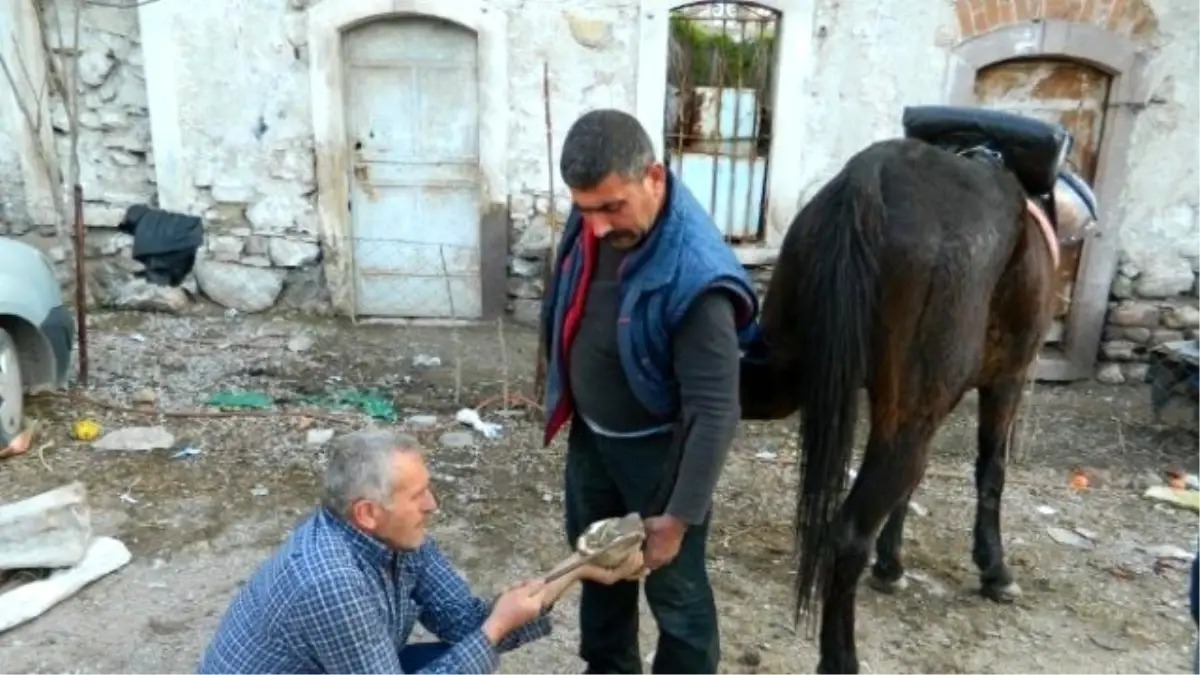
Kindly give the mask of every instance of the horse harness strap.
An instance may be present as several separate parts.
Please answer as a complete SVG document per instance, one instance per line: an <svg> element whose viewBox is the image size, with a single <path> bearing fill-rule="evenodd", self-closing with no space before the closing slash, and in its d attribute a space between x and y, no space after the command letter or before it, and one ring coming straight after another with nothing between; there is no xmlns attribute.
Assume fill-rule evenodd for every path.
<svg viewBox="0 0 1200 675"><path fill-rule="evenodd" d="M1058 237L1044 209L1033 200L1027 197L1026 200L1026 209L1034 218L1037 222L1044 239L1049 249L1054 269L1057 270L1059 266L1061 257Z"/></svg>

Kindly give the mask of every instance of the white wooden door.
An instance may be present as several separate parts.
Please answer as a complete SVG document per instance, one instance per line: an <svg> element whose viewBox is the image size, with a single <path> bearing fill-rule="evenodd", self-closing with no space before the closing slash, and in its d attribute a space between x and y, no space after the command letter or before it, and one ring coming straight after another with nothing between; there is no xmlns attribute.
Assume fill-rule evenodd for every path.
<svg viewBox="0 0 1200 675"><path fill-rule="evenodd" d="M358 315L423 318L478 318L482 315L479 238L480 210L478 144L477 42L474 32L450 23L424 16L371 22L346 34L347 130L351 149L350 202L356 282L356 308Z"/></svg>

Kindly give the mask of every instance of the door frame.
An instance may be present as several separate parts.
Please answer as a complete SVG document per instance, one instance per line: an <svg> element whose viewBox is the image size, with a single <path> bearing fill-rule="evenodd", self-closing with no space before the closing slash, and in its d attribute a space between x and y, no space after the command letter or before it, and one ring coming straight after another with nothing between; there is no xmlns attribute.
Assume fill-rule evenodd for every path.
<svg viewBox="0 0 1200 675"><path fill-rule="evenodd" d="M481 212L479 253L483 318L493 318L504 311L507 256L508 202L507 158L509 109L507 15L481 0L327 0L307 9L311 108L316 168L318 226L323 249L322 262L334 310L357 320L356 287L351 215L349 209L349 173L352 155L345 119L346 92L343 38L349 30L364 23L415 16L442 19L471 30L477 38L477 65L479 152L479 180Z"/></svg>
<svg viewBox="0 0 1200 675"><path fill-rule="evenodd" d="M1066 321L1061 354L1040 353L1032 377L1039 380L1068 381L1093 377L1108 307L1109 292L1119 264L1119 233L1122 215L1119 198L1126 180L1127 159L1136 112L1149 100L1148 61L1129 38L1092 25L1061 20L1033 20L1003 27L963 41L951 50L946 97L951 105L975 105L975 82L979 71L995 64L1020 59L1037 60L1058 58L1083 63L1107 73L1111 79L1093 186L1099 209L1099 233L1084 242Z"/></svg>

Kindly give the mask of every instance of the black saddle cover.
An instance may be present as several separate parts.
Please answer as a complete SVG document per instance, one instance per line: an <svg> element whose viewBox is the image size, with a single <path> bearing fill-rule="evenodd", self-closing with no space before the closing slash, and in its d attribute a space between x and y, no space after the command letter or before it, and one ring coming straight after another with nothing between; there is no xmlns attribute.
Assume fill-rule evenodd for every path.
<svg viewBox="0 0 1200 675"><path fill-rule="evenodd" d="M905 136L917 139L955 151L959 151L982 146L999 154L1007 167L1031 195L1041 195L1052 192L1063 163L1073 144L1073 137L1064 126L1012 113L976 107L928 105L904 107L902 119Z"/></svg>

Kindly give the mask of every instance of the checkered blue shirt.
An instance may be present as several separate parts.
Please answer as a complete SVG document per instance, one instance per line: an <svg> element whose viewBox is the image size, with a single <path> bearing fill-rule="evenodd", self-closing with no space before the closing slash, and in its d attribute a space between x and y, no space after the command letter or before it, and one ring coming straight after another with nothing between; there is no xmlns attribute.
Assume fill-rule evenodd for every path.
<svg viewBox="0 0 1200 675"><path fill-rule="evenodd" d="M399 655L417 621L451 648L420 673L494 673L499 664L498 654L550 634L550 621L545 614L493 646L480 629L490 612L491 604L473 595L465 581L430 538L414 552L395 552L322 507L305 519L270 559L263 563L236 595L199 664L199 673L402 673Z"/></svg>

